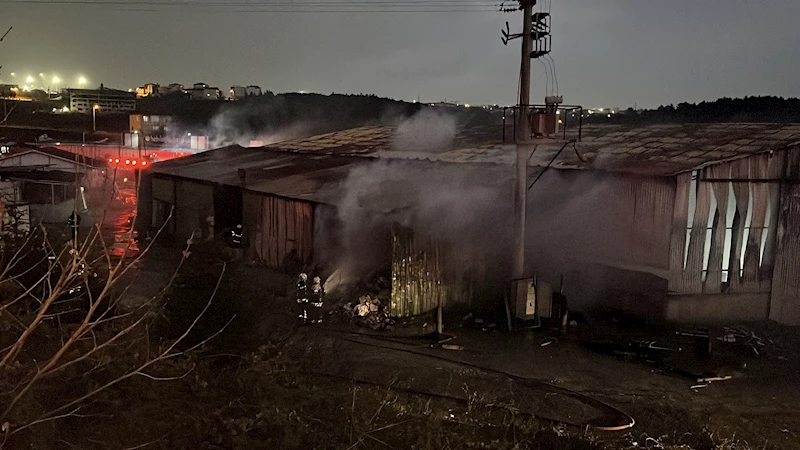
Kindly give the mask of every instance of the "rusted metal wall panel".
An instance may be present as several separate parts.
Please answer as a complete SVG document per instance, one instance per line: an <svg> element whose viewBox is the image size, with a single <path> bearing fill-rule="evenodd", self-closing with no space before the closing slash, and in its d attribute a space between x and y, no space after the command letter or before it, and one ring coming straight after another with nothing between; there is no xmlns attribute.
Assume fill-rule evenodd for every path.
<svg viewBox="0 0 800 450"><path fill-rule="evenodd" d="M427 313L435 309L440 305L444 307L458 303L469 304L479 289L478 285L485 284L488 279L484 260L480 258L463 258L463 252L471 253L470 249L461 248L457 249L440 241L429 238L417 238L409 229L392 229L392 279L391 308L393 316L406 317Z"/></svg>
<svg viewBox="0 0 800 450"><path fill-rule="evenodd" d="M703 278L705 247L711 202L711 186L707 183L697 183L696 188L696 208L694 214L693 226L689 235L689 243L685 265L684 274L684 293L701 293L703 290Z"/></svg>
<svg viewBox="0 0 800 450"><path fill-rule="evenodd" d="M675 198L675 188L673 184L665 180L650 178L634 178L629 181L630 196L628 205L633 218L629 225L629 230L635 249L631 263L635 264L664 269L669 268L669 256L672 214Z"/></svg>
<svg viewBox="0 0 800 450"><path fill-rule="evenodd" d="M392 276L391 311L394 316L407 317L431 311L440 305L444 307L446 302L445 285L441 259L442 254L441 245L435 243L429 239L418 242L409 231L405 233L393 233L392 239L393 249Z"/></svg>
<svg viewBox="0 0 800 450"><path fill-rule="evenodd" d="M250 251L254 257L269 267L280 268L290 259L295 259L303 263L309 262L313 252L313 207L312 203L290 200L270 195L245 191L243 195L243 218L245 231Z"/></svg>
<svg viewBox="0 0 800 450"><path fill-rule="evenodd" d="M745 245L745 253L742 280L744 284L752 286L759 284L759 269L761 262L761 248L763 229L766 219L766 215L769 202L769 192L768 185L764 183L751 183L750 188L750 193L752 197L752 209L749 235ZM749 160L749 178L754 179L762 179L767 178L767 158L754 157Z"/></svg>
<svg viewBox="0 0 800 450"><path fill-rule="evenodd" d="M730 264L731 270L729 277L730 290L738 291L743 289L743 284L742 275L739 270L742 264L742 259L741 257L743 248L746 244L744 240L745 221L749 211L750 191L749 183L736 182L738 183L732 183L736 207L736 212L733 223ZM731 162L731 175L733 179L746 179L749 175L746 164L747 164L747 159Z"/></svg>
<svg viewBox="0 0 800 450"><path fill-rule="evenodd" d="M670 291L677 294L760 293L769 293L771 288L771 276L775 252L775 229L777 205L777 188L784 154L760 155L710 167L699 172L695 191L691 192L691 173L678 175L678 193L676 197L671 263ZM687 246L685 239L688 222L685 218L688 212L690 196L694 196L697 204ZM728 261L728 283L723 282L724 261ZM729 208L732 204L734 209L732 223L729 223ZM709 225L712 229L710 246L706 241ZM729 251L725 252L727 234L730 238ZM762 180L777 180L773 183L766 183ZM717 208L708 211L714 203ZM750 231L746 232L748 224Z"/></svg>
<svg viewBox="0 0 800 450"><path fill-rule="evenodd" d="M781 193L781 184L777 183L770 183L768 186L769 207L770 213L769 219L766 224L768 227L766 243L760 269L760 275L761 279L767 279L771 281L775 262L778 223ZM783 179L788 155L787 152L780 152L772 155L763 155L768 158L767 163L767 178L772 179Z"/></svg>
<svg viewBox="0 0 800 450"><path fill-rule="evenodd" d="M708 293L720 293L723 280L723 263L726 256L724 254L726 234L728 224L727 217L727 208L729 201L730 187L728 183L711 183L712 193L716 200L716 209L712 211L713 217L713 228L707 268L707 273L703 285L703 292ZM709 176L715 179L730 179L730 169L729 165L719 165L710 167L707 172Z"/></svg>
<svg viewBox="0 0 800 450"><path fill-rule="evenodd" d="M690 193L692 173L688 172L677 175L676 180L676 191L673 209L672 234L670 253L670 267L669 290L673 292L681 292L685 291L683 278L686 250L686 232L688 225L688 212L689 196L695 193Z"/></svg>
<svg viewBox="0 0 800 450"><path fill-rule="evenodd" d="M770 304L770 319L789 325L800 325L800 184L788 184L782 186L781 191L777 230L776 256L772 281L772 292ZM797 149L786 155L787 159L785 177L794 180L800 179L800 149Z"/></svg>
<svg viewBox="0 0 800 450"><path fill-rule="evenodd" d="M675 194L675 179L666 177L635 176L577 171L549 171L542 176L540 184L530 191L526 240L528 268L533 270L547 282L558 285L560 275L583 263L599 264L643 272L666 272L669 267L672 216Z"/></svg>

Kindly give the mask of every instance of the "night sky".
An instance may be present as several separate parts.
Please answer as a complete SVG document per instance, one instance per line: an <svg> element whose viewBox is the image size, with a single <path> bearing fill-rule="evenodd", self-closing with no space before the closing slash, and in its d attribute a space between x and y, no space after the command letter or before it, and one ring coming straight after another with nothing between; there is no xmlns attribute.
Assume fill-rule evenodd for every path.
<svg viewBox="0 0 800 450"><path fill-rule="evenodd" d="M0 34L13 24L14 30L0 46L1 80L25 85L26 75L34 75L40 87L39 73L64 80L60 84L75 86L79 76L85 76L90 84L129 89L149 82L190 84L203 81L226 90L233 84L257 84L276 93L301 90L325 93L368 93L408 100L438 101L447 100L476 104L515 103L518 82L519 40L504 48L499 33L508 19L514 32L520 30L521 14L489 12L409 13L367 12L357 13L313 13L239 12L219 1L212 7L164 7L156 3L148 6L90 5L58 5L58 1L38 3L0 1ZM568 103L597 107L653 107L664 104L750 95L800 96L800 0L739 1L735 0L672 1L642 0L551 0L554 25L553 53L560 92ZM545 66L534 60L534 102L546 94ZM212 0L188 0L185 4ZM261 5L278 0L262 0Z"/></svg>

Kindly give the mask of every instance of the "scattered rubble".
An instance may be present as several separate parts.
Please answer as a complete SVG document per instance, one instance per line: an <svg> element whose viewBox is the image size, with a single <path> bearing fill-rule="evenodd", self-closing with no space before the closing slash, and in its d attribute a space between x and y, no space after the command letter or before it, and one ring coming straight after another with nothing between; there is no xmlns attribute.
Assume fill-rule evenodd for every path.
<svg viewBox="0 0 800 450"><path fill-rule="evenodd" d="M698 378L697 381L699 383L709 383L717 381L724 381L731 380L733 377L730 375L721 376L711 374L713 375L708 375Z"/></svg>
<svg viewBox="0 0 800 450"><path fill-rule="evenodd" d="M462 318L462 322L461 326L467 328L475 328L480 329L485 332L490 331L497 331L498 329L496 322L492 321L488 321L482 318L476 316L471 312Z"/></svg>
<svg viewBox="0 0 800 450"><path fill-rule="evenodd" d="M544 340L540 345L542 347L548 346L555 342L558 339L550 337Z"/></svg>
<svg viewBox="0 0 800 450"><path fill-rule="evenodd" d="M342 309L345 315L351 318L357 325L375 330L383 330L390 329L394 326L394 322L390 315L389 311L378 298L373 298L368 295L360 296L358 305L354 305L350 302L343 305Z"/></svg>

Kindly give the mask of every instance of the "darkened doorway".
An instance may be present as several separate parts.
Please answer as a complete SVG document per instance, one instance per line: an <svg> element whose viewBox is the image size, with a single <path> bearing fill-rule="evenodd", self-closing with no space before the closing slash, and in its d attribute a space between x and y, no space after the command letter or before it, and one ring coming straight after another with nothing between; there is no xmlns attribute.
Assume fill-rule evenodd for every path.
<svg viewBox="0 0 800 450"><path fill-rule="evenodd" d="M236 225L241 224L243 219L242 206L242 193L241 188L222 185L215 185L213 190L214 218L214 222L215 229L219 231L233 229Z"/></svg>

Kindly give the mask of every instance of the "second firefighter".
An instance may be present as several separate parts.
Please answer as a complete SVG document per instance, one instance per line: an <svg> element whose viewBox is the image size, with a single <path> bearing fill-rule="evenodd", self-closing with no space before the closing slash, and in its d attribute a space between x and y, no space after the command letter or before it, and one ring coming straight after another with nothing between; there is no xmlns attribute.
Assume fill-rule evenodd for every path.
<svg viewBox="0 0 800 450"><path fill-rule="evenodd" d="M311 311L311 324L321 324L323 319L322 316L322 311L324 296L324 290L322 286L320 277L314 277L310 294Z"/></svg>
<svg viewBox="0 0 800 450"><path fill-rule="evenodd" d="M306 324L308 320L308 311L309 303L307 282L308 278L307 274L301 272L297 284L297 292L296 297L298 306L300 323Z"/></svg>

